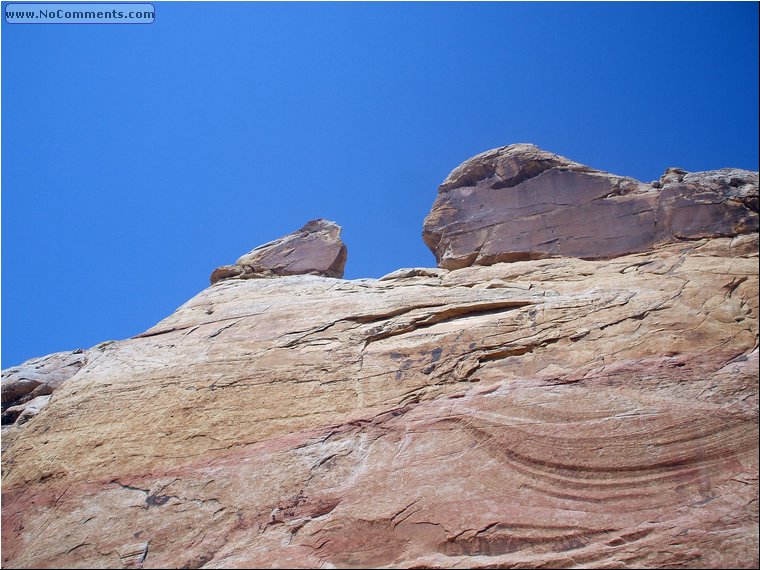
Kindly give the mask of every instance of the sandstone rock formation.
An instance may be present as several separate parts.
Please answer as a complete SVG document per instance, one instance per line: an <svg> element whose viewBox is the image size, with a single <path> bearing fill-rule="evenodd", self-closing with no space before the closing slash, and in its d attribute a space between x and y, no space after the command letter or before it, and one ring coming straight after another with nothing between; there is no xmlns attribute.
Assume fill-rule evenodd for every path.
<svg viewBox="0 0 760 570"><path fill-rule="evenodd" d="M245 278L276 275L314 274L329 277L342 278L347 257L347 249L340 237L341 227L334 222L318 218L309 222L297 231L258 247L238 259L235 265L222 266L213 271L210 278L212 284L223 279L234 278Z"/></svg>
<svg viewBox="0 0 760 570"><path fill-rule="evenodd" d="M2 563L4 567L295 567L756 567L758 558L758 233L660 243L644 252L593 260L566 257L450 269L403 268L380 279L341 280L312 274L265 279L225 279L203 291L157 325L137 337L90 349L81 368L54 392L48 405L27 423L8 426L4 434L3 471ZM499 175L507 180L522 176L505 165Z"/></svg>
<svg viewBox="0 0 760 570"><path fill-rule="evenodd" d="M499 262L569 256L591 259L604 259L647 250L659 244L708 237L730 236L758 231L758 173L731 168L690 174L680 169L668 169L658 183L645 184L633 179L598 171L530 145L517 144L486 152L468 160L453 171L440 187L438 196L424 224L423 238L435 255L440 267L455 269L472 265L488 265Z"/></svg>
<svg viewBox="0 0 760 570"><path fill-rule="evenodd" d="M42 399L49 395L64 382L77 373L86 361L87 355L82 349L69 352L63 352L32 359L19 366L7 369L2 372L2 425L14 423L32 401L36 402L24 417L28 418L46 404L49 399Z"/></svg>

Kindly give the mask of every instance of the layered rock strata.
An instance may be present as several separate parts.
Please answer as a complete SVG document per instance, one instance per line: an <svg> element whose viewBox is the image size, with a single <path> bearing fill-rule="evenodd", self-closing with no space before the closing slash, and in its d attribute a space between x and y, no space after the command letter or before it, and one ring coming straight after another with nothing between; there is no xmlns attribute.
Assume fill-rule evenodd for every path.
<svg viewBox="0 0 760 570"><path fill-rule="evenodd" d="M454 170L440 186L438 196L424 223L423 238L435 255L440 267L455 269L472 265L488 265L501 262L567 256L589 259L603 259L648 250L660 244L709 237L731 236L758 231L758 173L730 168L713 171L690 173L674 168L668 169L658 182L646 184L630 178L599 171L526 144L517 144L488 151L470 159Z"/></svg>
<svg viewBox="0 0 760 570"><path fill-rule="evenodd" d="M239 258L234 265L221 266L212 272L210 279L212 284L224 279L305 274L311 274L342 279L347 258L347 249L340 237L342 228L334 222L318 218L309 222L297 231L260 246Z"/></svg>
<svg viewBox="0 0 760 570"><path fill-rule="evenodd" d="M3 435L3 567L283 567L306 568L355 567L756 567L758 562L758 233L742 229L737 235L660 243L648 251L595 260L566 257L449 269L404 268L379 279L342 280L316 275L220 280L140 336L90 350L82 367L54 392L47 406L26 424L9 426ZM503 168L504 180L523 176Z"/></svg>

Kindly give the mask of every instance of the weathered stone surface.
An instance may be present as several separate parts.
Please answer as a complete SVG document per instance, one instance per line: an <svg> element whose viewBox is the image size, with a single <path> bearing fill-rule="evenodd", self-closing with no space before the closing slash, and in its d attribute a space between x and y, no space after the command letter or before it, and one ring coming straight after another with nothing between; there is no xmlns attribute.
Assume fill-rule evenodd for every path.
<svg viewBox="0 0 760 570"><path fill-rule="evenodd" d="M609 260L549 259L444 270L401 270L382 279L345 281L307 274L271 279L226 279L203 291L143 335L94 350L82 368L54 392L48 405L23 426L11 425L3 436L3 567L592 567L756 567L758 562L758 238L752 233L730 238L695 239ZM638 185L622 198L641 195ZM505 180L519 175L504 167Z"/></svg>
<svg viewBox="0 0 760 570"><path fill-rule="evenodd" d="M324 219L311 220L299 230L276 240L257 247L237 260L236 264L218 267L211 275L210 280L213 284L223 279L236 278L245 278L276 275L281 276L287 275L310 274L338 278L342 278L347 257L347 249L340 237L341 227L335 223Z"/></svg>
<svg viewBox="0 0 760 570"><path fill-rule="evenodd" d="M243 268L237 265L225 265L217 268L211 273L210 279L211 285L223 279L225 279L242 276L245 272Z"/></svg>
<svg viewBox="0 0 760 570"><path fill-rule="evenodd" d="M23 404L10 407L4 412L4 416L7 414L14 421L19 424L22 424L29 420L36 415L49 401L52 395L46 395L42 396L39 396Z"/></svg>
<svg viewBox="0 0 760 570"><path fill-rule="evenodd" d="M432 268L401 268L379 278L380 281L386 281L411 278L416 277L438 277L444 274L447 270Z"/></svg>
<svg viewBox="0 0 760 570"><path fill-rule="evenodd" d="M52 394L60 385L75 374L87 362L87 353L82 350L56 353L42 357L31 359L18 366L2 370L2 424L13 423L29 402L39 397Z"/></svg>
<svg viewBox="0 0 760 570"><path fill-rule="evenodd" d="M423 238L435 255L440 267L454 269L474 265L488 265L499 262L569 256L587 259L605 259L648 250L659 244L706 237L732 236L758 231L758 173L733 169L694 173L670 168L655 185L595 170L527 144L517 144L486 152L467 161L454 170L439 188L439 194L424 224Z"/></svg>

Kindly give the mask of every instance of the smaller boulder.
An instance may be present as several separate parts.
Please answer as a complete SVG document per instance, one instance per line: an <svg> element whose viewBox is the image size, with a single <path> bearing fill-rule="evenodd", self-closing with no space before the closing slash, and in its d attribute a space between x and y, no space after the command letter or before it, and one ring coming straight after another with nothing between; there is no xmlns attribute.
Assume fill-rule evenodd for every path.
<svg viewBox="0 0 760 570"><path fill-rule="evenodd" d="M210 280L212 284L224 279L227 279L243 275L244 271L242 267L235 265L223 265L214 270L210 276Z"/></svg>
<svg viewBox="0 0 760 570"><path fill-rule="evenodd" d="M237 260L236 264L222 266L213 271L210 278L211 284L222 280L234 278L252 278L268 276L279 276L309 274L342 279L347 257L347 249L340 237L342 228L334 222L323 219L316 219L309 222L297 231L257 247Z"/></svg>

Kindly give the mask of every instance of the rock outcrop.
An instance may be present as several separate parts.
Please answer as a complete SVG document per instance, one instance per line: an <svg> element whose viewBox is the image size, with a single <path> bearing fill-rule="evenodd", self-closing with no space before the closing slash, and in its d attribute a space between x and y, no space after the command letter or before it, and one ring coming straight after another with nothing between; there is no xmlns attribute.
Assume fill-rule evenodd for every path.
<svg viewBox="0 0 760 570"><path fill-rule="evenodd" d="M81 349L73 351L56 353L42 357L32 359L18 366L7 369L2 372L2 425L15 422L22 414L24 419L28 419L39 411L49 400L48 396L64 382L76 374L87 361L87 353ZM29 405L28 412L24 413Z"/></svg>
<svg viewBox="0 0 760 570"><path fill-rule="evenodd" d="M142 335L91 349L79 370L53 393L48 404L27 423L8 425L3 435L3 567L282 567L305 568L356 567L756 567L758 562L758 233L741 229L735 235L659 243L645 251L589 261L573 256L465 267L401 269L379 279L342 280L318 275L296 275L267 279L225 279L208 288ZM523 184L559 166L536 160ZM506 162L499 172L506 181L521 178ZM466 170L447 180L468 180Z"/></svg>
<svg viewBox="0 0 760 570"><path fill-rule="evenodd" d="M234 265L221 266L212 272L210 279L212 284L224 279L309 274L338 278L342 278L347 257L347 249L340 237L342 227L334 222L318 218L307 223L299 230L273 241L260 246L239 258Z"/></svg>
<svg viewBox="0 0 760 570"><path fill-rule="evenodd" d="M517 144L489 151L468 160L453 171L439 188L439 194L424 224L423 238L435 255L440 267L455 269L472 265L488 265L501 262L568 256L590 259L605 259L648 250L660 244L707 237L731 236L758 231L758 173L728 168L715 171L688 173L679 169L668 169L659 182L646 184L633 179L598 171L527 144Z"/></svg>

